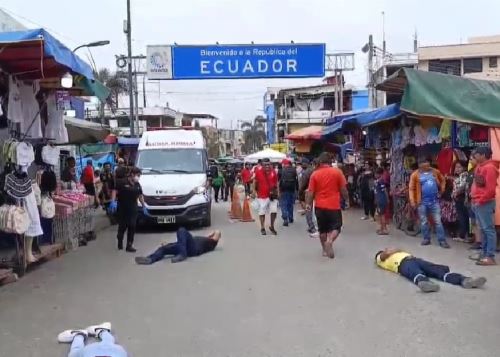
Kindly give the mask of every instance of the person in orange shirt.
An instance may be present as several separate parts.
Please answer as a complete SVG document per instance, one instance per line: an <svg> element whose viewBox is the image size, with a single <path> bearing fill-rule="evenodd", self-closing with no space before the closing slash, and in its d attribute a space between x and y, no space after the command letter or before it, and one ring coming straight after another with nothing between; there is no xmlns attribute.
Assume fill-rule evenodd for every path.
<svg viewBox="0 0 500 357"><path fill-rule="evenodd" d="M347 210L349 200L346 180L342 171L331 166L332 159L329 153L322 153L319 157L320 167L312 173L309 184L306 200L306 209L311 210L314 201L316 215L321 242L323 250L323 255L333 259L334 258L333 243L338 237L341 231L342 225L341 195L345 202Z"/></svg>

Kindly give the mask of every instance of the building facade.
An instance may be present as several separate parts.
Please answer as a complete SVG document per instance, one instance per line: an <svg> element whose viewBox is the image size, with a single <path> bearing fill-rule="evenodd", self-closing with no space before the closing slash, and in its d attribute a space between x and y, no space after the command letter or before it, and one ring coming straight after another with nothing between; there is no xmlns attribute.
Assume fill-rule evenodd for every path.
<svg viewBox="0 0 500 357"><path fill-rule="evenodd" d="M500 35L494 36L485 36L469 38L467 43L460 44L418 47L418 69L422 70L469 77L479 79L483 79L500 80L500 70L499 66L500 48Z"/></svg>

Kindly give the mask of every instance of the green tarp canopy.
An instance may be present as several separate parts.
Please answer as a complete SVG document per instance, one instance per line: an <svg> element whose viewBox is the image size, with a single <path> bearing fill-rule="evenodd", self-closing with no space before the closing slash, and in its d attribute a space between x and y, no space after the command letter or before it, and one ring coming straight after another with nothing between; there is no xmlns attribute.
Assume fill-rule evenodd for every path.
<svg viewBox="0 0 500 357"><path fill-rule="evenodd" d="M405 68L399 71L377 86L377 89L393 94L403 94L400 110L421 116L430 116L490 126L500 126L500 82L471 79L450 75Z"/></svg>
<svg viewBox="0 0 500 357"><path fill-rule="evenodd" d="M75 85L81 88L85 92L82 94L87 95L96 96L101 102L106 102L111 93L109 89L103 84L97 80L91 80L83 76L74 76L74 81Z"/></svg>

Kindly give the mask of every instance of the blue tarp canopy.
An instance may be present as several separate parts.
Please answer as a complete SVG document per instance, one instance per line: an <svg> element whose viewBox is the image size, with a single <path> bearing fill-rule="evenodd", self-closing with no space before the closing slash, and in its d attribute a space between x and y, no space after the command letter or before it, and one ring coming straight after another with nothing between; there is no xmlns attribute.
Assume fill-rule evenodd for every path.
<svg viewBox="0 0 500 357"><path fill-rule="evenodd" d="M324 127L322 135L327 136L335 133L338 131L356 127L365 127L384 121L393 119L399 116L401 112L400 111L399 103L393 104L384 107L371 110L339 115L327 120L327 126Z"/></svg>
<svg viewBox="0 0 500 357"><path fill-rule="evenodd" d="M34 29L30 30L7 32L0 32L0 65L3 70L8 73L23 79L35 79L61 77L65 73L70 72L81 75L91 80L94 79L92 68L86 63L44 29Z"/></svg>

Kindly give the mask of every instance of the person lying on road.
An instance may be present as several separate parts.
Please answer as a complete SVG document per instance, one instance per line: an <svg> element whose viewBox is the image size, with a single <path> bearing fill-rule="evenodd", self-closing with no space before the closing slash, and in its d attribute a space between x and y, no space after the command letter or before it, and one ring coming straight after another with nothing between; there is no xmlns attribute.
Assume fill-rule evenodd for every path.
<svg viewBox="0 0 500 357"><path fill-rule="evenodd" d="M71 343L70 351L67 357L95 357L99 356L116 357L127 357L128 355L124 348L122 346L115 344L115 340L111 332L111 323L106 322L99 325L91 326L85 329L79 330L68 330L61 332L58 336L58 342L63 343ZM84 345L89 336L96 338L99 342Z"/></svg>
<svg viewBox="0 0 500 357"><path fill-rule="evenodd" d="M135 260L137 264L145 265L149 265L163 259L167 255L172 255L172 263L180 262L185 260L189 257L198 256L211 251L215 249L221 236L221 232L216 230L212 232L207 236L203 236L193 237L191 233L184 228L180 228L177 232L177 242L175 243L162 244L155 252L146 257L136 257Z"/></svg>
<svg viewBox="0 0 500 357"><path fill-rule="evenodd" d="M419 287L424 292L435 292L439 291L440 286L428 279L433 278L455 285L459 285L466 289L479 288L483 286L486 282L486 278L482 277L476 278L467 277L460 274L451 272L449 266L436 264L413 256L409 253L398 249L387 248L376 253L375 258L375 262L380 268L397 273L411 281Z"/></svg>

